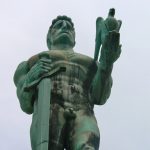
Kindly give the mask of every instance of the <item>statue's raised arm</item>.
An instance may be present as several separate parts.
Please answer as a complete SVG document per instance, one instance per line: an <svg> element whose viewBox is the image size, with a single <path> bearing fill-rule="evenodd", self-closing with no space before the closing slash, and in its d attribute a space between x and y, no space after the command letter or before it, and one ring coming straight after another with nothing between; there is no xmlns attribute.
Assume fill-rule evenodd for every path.
<svg viewBox="0 0 150 150"><path fill-rule="evenodd" d="M113 8L109 10L108 16L105 20L101 17L98 17L96 21L96 33L95 46L95 50L94 59L96 62L98 58L101 45L103 45L105 40L109 33L110 34L112 32L116 32L116 34L119 32L122 22L121 20L116 20L114 17L115 13L115 9ZM112 37L115 38L115 36ZM110 44L113 45L113 43ZM118 38L117 36L116 38Z"/></svg>
<svg viewBox="0 0 150 150"><path fill-rule="evenodd" d="M122 22L121 20L118 20L114 18L115 12L115 8L114 10L113 8L109 10L108 16L105 20L101 17L98 17L96 21L96 35L95 46L94 61L97 61L99 57L99 61L97 62L98 66L98 70L93 81L92 86L93 97L95 100L95 104L104 104L110 95L112 84L111 71L112 73L113 63L119 58L121 51L120 38L120 34L119 32ZM100 53L100 59L99 56L99 51Z"/></svg>

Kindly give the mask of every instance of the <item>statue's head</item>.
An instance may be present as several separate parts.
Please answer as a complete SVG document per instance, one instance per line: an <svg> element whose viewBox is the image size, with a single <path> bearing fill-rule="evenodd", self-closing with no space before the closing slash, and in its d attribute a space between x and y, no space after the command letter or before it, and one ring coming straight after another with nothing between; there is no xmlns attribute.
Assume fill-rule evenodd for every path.
<svg viewBox="0 0 150 150"><path fill-rule="evenodd" d="M75 34L74 25L71 19L72 18L70 18L66 16L58 16L57 18L53 20L48 32L47 37L47 45L50 50L53 44L53 46L62 45L60 44L64 45L67 45L71 47L72 49L75 45Z"/></svg>

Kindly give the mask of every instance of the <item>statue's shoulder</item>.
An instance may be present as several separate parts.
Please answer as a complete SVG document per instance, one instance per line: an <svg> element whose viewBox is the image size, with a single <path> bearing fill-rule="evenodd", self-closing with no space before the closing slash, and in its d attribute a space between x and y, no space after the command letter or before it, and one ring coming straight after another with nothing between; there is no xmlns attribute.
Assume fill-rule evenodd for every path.
<svg viewBox="0 0 150 150"><path fill-rule="evenodd" d="M85 66L90 66L94 64L94 59L92 57L79 53L75 52L75 58L74 56L73 61L77 61L76 62L81 64Z"/></svg>
<svg viewBox="0 0 150 150"><path fill-rule="evenodd" d="M15 85L17 85L17 84L19 80L23 75L27 74L28 70L29 72L28 62L26 61L22 61L24 62L21 62L18 66L16 70L13 78L14 80Z"/></svg>
<svg viewBox="0 0 150 150"><path fill-rule="evenodd" d="M35 55L28 59L30 60L28 60L29 68L30 68L39 60L41 55L44 54L46 54L50 56L48 57L54 61L61 60L65 60L66 58L67 57L63 54L64 53L59 50L50 50L48 51L44 51L39 53Z"/></svg>
<svg viewBox="0 0 150 150"><path fill-rule="evenodd" d="M95 60L91 57L80 53L75 52L76 57L83 58L81 59L86 59L90 61L91 61Z"/></svg>

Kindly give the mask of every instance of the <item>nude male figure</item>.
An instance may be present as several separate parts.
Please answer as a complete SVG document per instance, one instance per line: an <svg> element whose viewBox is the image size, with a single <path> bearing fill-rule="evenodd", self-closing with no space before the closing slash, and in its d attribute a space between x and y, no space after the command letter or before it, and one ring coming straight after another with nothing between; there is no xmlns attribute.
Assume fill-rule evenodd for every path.
<svg viewBox="0 0 150 150"><path fill-rule="evenodd" d="M99 146L100 136L99 131L93 110L95 104L98 105L103 105L109 97L110 95L112 84L111 71L112 73L113 63L116 61L120 54L119 37L119 33L115 31L109 32L103 44L102 43L103 51L101 58L101 62L95 62L93 58L75 52L73 48L75 45L75 34L74 25L69 17L65 16L59 16L53 20L52 24L49 29L47 37L47 44L50 51L45 51L40 53L33 56L27 61L22 62L18 67L15 73L14 77L14 81L17 88L17 95L19 99L22 110L28 114L33 114L31 129L31 138L32 150L36 150L37 124L38 113L37 106L37 91L36 87L29 90L30 91L23 90L27 85L36 80L41 76L58 67L65 67L66 71L58 74L50 78L52 82L51 97L50 111L51 113L50 117L50 121L49 146L49 150L63 150L64 148L68 150L98 150ZM40 58L40 54L45 54L49 57L45 58ZM116 39L114 42L114 38Z"/></svg>

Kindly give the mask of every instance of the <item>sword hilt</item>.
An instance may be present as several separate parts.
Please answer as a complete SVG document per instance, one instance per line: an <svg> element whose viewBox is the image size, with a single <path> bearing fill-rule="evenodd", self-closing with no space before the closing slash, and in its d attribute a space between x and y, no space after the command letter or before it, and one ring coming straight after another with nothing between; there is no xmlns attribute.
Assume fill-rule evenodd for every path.
<svg viewBox="0 0 150 150"><path fill-rule="evenodd" d="M24 87L24 91L28 91L32 88L38 85L41 80L45 78L48 78L49 76L49 78L56 75L57 74L61 72L65 72L66 71L66 67L64 67L60 66L62 67L57 67L52 70L49 72L43 75L36 80L35 80L29 84ZM50 59L50 57L48 53L41 53L43 54L39 54L39 58L42 59L43 58Z"/></svg>
<svg viewBox="0 0 150 150"><path fill-rule="evenodd" d="M58 67L52 70L48 73L42 76L36 80L35 80L29 84L25 87L24 88L25 91L28 91L32 88L38 85L41 80L45 78L54 76L61 72L65 72L66 71L66 67Z"/></svg>

